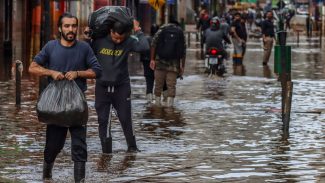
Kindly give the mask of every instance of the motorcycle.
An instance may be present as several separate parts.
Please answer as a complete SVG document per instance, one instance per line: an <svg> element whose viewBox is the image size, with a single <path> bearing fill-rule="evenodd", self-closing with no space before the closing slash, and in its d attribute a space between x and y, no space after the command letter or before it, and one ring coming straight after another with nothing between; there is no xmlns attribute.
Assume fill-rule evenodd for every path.
<svg viewBox="0 0 325 183"><path fill-rule="evenodd" d="M210 75L214 75L223 76L224 73L226 73L226 68L224 64L224 52L223 50L219 50L215 48L209 48L206 53L205 58L205 63L207 68Z"/></svg>

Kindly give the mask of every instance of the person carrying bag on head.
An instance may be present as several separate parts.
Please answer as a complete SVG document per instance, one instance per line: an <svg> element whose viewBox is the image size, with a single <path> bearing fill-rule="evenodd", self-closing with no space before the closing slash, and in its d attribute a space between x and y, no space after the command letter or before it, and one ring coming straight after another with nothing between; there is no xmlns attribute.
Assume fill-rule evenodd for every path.
<svg viewBox="0 0 325 183"><path fill-rule="evenodd" d="M96 80L95 93L95 106L98 117L98 121L99 125L98 129L103 153L111 153L111 143L108 142L108 137L111 138L108 133L108 122L112 108L116 110L118 118L122 127L127 144L127 152L138 152L139 150L137 146L132 119L131 102L131 85L128 68L128 57L130 52L143 52L150 49L149 44L141 29L139 22L133 19L125 7L105 7L108 12L107 20L111 20L110 21L107 27L107 34L103 36L97 37L90 42L99 62L103 68L103 74ZM111 8L115 8L115 11L110 12Z"/></svg>

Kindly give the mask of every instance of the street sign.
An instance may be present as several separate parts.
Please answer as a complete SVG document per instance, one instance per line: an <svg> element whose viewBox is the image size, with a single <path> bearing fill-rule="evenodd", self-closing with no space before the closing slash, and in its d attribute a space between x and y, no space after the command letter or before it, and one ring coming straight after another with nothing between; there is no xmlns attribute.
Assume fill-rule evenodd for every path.
<svg viewBox="0 0 325 183"><path fill-rule="evenodd" d="M170 5L175 5L176 1L175 3L176 0L167 0L167 4Z"/></svg>
<svg viewBox="0 0 325 183"><path fill-rule="evenodd" d="M156 11L165 4L165 0L150 0L148 1L149 3Z"/></svg>

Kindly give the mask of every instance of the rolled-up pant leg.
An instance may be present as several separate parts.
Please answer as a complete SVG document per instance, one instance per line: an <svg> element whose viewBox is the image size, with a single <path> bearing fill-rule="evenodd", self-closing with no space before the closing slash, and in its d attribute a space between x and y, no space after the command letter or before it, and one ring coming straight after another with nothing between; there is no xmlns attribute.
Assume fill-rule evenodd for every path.
<svg viewBox="0 0 325 183"><path fill-rule="evenodd" d="M53 163L60 152L64 146L64 145L66 138L68 128L66 127L62 127L54 125L47 125L46 134L46 141L44 153L44 161L49 164Z"/></svg>
<svg viewBox="0 0 325 183"><path fill-rule="evenodd" d="M131 88L130 83L126 83L115 87L115 91L112 98L113 105L117 112L118 117L122 127L126 140L128 147L136 147L136 144L134 134L134 130L132 121L131 106Z"/></svg>
<svg viewBox="0 0 325 183"><path fill-rule="evenodd" d="M243 50L242 43L237 40L238 39L233 38L232 40L234 49L233 56L233 64L242 64L242 60L243 56L242 58Z"/></svg>

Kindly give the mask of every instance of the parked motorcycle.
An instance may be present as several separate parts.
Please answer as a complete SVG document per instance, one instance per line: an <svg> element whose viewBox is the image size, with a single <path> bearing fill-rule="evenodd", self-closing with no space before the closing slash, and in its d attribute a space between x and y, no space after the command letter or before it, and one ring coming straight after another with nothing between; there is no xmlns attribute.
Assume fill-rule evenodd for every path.
<svg viewBox="0 0 325 183"><path fill-rule="evenodd" d="M226 68L224 64L224 56L225 51L223 50L219 50L215 48L209 48L206 53L205 57L205 61L208 71L210 75L214 75L223 76L226 72Z"/></svg>

